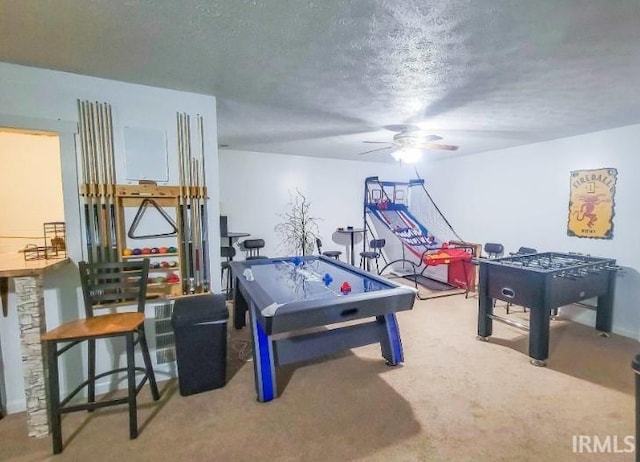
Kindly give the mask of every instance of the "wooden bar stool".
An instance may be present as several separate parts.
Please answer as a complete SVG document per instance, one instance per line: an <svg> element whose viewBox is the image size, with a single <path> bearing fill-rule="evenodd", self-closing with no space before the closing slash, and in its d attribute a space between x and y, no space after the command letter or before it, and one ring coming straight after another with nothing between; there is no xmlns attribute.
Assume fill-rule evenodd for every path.
<svg viewBox="0 0 640 462"><path fill-rule="evenodd" d="M138 434L136 396L148 379L154 401L160 398L145 336L144 326L145 316L144 312L149 268L149 258L144 260L110 263L88 264L84 262L79 263L86 317L66 323L46 333L42 337L47 356L49 379L48 384L53 452L57 454L63 451L61 421L61 414L83 410L92 411L98 408L121 404L129 404L129 434L131 439L137 438ZM58 369L58 357L76 345L87 342L88 348L88 360L87 379L79 385L64 398L60 397ZM123 336L126 342L127 366L96 374L96 340ZM121 372L126 372L128 386L127 397L96 401L95 392L96 381L104 377ZM126 306L136 306L138 310L127 312L114 312L97 315L93 311L101 309L112 309ZM140 344L145 367L135 367L134 346ZM75 404L69 401L86 387L88 392L87 402ZM143 376L139 383L136 383L136 372L141 372Z"/></svg>

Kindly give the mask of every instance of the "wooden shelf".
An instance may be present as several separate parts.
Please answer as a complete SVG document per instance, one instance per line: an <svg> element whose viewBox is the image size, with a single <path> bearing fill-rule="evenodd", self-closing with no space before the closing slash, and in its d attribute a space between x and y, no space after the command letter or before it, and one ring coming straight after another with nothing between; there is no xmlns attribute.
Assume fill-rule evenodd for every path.
<svg viewBox="0 0 640 462"><path fill-rule="evenodd" d="M172 267L149 268L148 298L157 297L163 299L173 299L188 296L181 291L187 284L184 277L188 268L182 268L183 261L184 243L182 239L184 230L180 223L180 218L183 211L183 204L182 199L186 194L190 197L199 197L206 198L206 188L192 187L186 189L176 186L144 185L116 185L113 191L116 198L116 225L119 259L123 261L148 258L155 263L163 261L177 265ZM124 210L129 208L139 210L144 201L152 198L155 206L166 210L175 221L176 235L145 236L150 238L157 237L163 240L145 242L145 248L175 247L176 251L169 253L155 253L132 255L121 255L125 248L144 248L136 242L131 242L128 230L130 227ZM154 273L159 277L173 273L181 279L176 283L153 283ZM173 239L167 242L166 238ZM173 218L172 209L175 215Z"/></svg>

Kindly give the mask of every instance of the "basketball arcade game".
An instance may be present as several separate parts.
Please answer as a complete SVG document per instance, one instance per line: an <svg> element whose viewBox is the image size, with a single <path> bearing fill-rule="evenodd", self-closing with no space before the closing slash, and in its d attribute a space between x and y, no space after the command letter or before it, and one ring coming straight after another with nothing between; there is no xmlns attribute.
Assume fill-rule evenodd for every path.
<svg viewBox="0 0 640 462"><path fill-rule="evenodd" d="M417 284L433 287L434 282L442 288L443 283L447 288L459 287L467 293L475 284L475 272L471 263L473 247L465 243L457 234L435 204L424 186L424 179L419 179L403 182L381 181L376 176L365 179L363 215L365 233L364 240L366 245L368 232L387 241L383 257L386 264L381 272L390 267L393 274L412 280ZM455 241L460 244L452 245L449 241ZM417 216L425 217L421 222ZM453 295L461 292L444 294Z"/></svg>

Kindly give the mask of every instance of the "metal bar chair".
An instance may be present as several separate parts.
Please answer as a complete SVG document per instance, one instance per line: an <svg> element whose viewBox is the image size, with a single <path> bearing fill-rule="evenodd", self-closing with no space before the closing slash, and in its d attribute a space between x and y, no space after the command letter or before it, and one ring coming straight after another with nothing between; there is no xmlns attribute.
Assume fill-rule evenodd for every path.
<svg viewBox="0 0 640 462"><path fill-rule="evenodd" d="M360 267L366 269L366 271L370 271L370 264L371 260L374 260L376 265L376 272L379 273L379 268L378 261L381 256L381 250L386 244L386 239L374 239L369 242L369 248L372 249L368 251L364 251L360 253Z"/></svg>
<svg viewBox="0 0 640 462"><path fill-rule="evenodd" d="M54 454L62 453L63 447L61 417L63 413L86 410L90 412L98 408L126 403L129 408L129 435L132 440L138 436L137 413L137 396L148 379L153 400L160 398L146 340L144 327L145 317L144 313L149 267L149 259L142 260L113 263L79 264L85 310L85 318L67 322L43 334L42 338L47 357L49 379L48 389L53 449ZM68 350L87 341L88 349L88 361L87 378L64 398L60 397L58 358ZM123 337L126 344L126 367L118 367L96 375L96 340ZM125 397L119 398L96 400L95 391L97 381L104 377L126 371L127 393ZM134 349L135 345L140 345L145 367L135 367ZM71 403L72 398L85 388L87 389L87 403ZM137 311L113 312L117 307L135 306ZM111 313L97 315L94 311L108 309ZM136 383L136 372L143 373L140 382Z"/></svg>

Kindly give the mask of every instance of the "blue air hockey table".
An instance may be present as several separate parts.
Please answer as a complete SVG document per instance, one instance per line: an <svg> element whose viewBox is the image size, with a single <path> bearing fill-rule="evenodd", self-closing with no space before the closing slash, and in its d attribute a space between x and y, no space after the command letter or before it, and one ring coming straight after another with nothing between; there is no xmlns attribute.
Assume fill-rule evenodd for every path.
<svg viewBox="0 0 640 462"><path fill-rule="evenodd" d="M351 348L380 342L383 357L390 366L403 362L403 351L395 312L412 309L415 298L414 290L333 259L320 256L305 256L230 262L235 283L234 306L234 327L239 329L245 326L248 311L251 328L255 379L258 402L270 401L278 396L275 367L328 355Z"/></svg>

